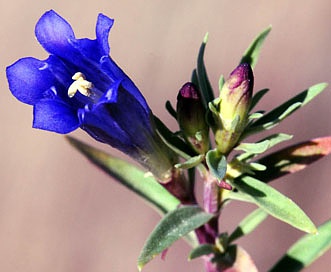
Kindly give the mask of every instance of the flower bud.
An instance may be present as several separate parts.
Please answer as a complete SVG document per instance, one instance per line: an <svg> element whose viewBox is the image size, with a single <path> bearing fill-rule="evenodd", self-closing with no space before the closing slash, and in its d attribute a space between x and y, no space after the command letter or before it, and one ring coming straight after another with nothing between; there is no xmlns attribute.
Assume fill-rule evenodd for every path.
<svg viewBox="0 0 331 272"><path fill-rule="evenodd" d="M220 124L220 128L217 128L216 135L216 141L219 151L224 154L227 154L236 144L247 123L247 117L251 102L252 96L254 79L252 69L248 63L242 63L232 72L220 91L218 110L219 115L217 118Z"/></svg>
<svg viewBox="0 0 331 272"><path fill-rule="evenodd" d="M200 93L199 92L194 84L188 82L182 86L182 87L179 91L177 98L177 120L179 124L181 130L185 139L195 151L199 154L203 154L207 152L209 148L209 138L208 136L209 128L205 120L206 111L203 105Z"/></svg>

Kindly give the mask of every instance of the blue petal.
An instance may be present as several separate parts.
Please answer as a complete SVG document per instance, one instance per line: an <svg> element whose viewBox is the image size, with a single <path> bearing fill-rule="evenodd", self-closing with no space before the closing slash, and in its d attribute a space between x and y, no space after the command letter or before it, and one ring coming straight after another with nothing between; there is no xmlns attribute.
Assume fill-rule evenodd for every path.
<svg viewBox="0 0 331 272"><path fill-rule="evenodd" d="M108 41L109 35L110 30L114 22L114 20L102 14L99 14L98 17L96 27L96 37L103 51L103 55L109 55L110 49Z"/></svg>
<svg viewBox="0 0 331 272"><path fill-rule="evenodd" d="M95 105L93 107L90 113L104 120L100 124L101 129L110 135L114 138L123 139L126 145L133 145L141 149L145 149L146 144L153 136L153 128L151 122L151 112L146 113L145 110L136 98L125 90L120 84L120 82L112 86L112 92L108 101L106 97L104 97ZM112 141L107 144L113 145ZM111 121L111 127L110 127L109 121ZM126 138L122 138L124 134Z"/></svg>
<svg viewBox="0 0 331 272"><path fill-rule="evenodd" d="M97 41L85 38L81 39L71 40L70 42L74 49L78 51L75 57L77 61L78 57L82 59L90 59L94 61L94 63L99 63L99 61L103 54L102 53L99 45ZM71 60L69 61L73 61L75 60Z"/></svg>
<svg viewBox="0 0 331 272"><path fill-rule="evenodd" d="M78 114L82 129L89 133L92 137L101 142L107 143L113 147L118 149L126 153L132 153L135 148L134 144L127 134L112 117L108 115L107 111L104 111L104 107L99 107L96 109L91 110L86 107L85 109L79 109Z"/></svg>
<svg viewBox="0 0 331 272"><path fill-rule="evenodd" d="M70 40L75 38L74 32L71 27L66 20L65 20L54 11L50 10L43 15L39 20L36 26L35 30L35 34L39 42L44 48L44 49L50 53L61 56L67 54L71 49Z"/></svg>
<svg viewBox="0 0 331 272"><path fill-rule="evenodd" d="M30 104L34 104L44 96L44 92L48 89L51 88L54 83L54 78L51 72L47 69L44 69L47 67L47 63L34 58L24 58L19 60L10 66L6 68L6 73L9 85L9 88L14 96L19 100L25 103Z"/></svg>
<svg viewBox="0 0 331 272"><path fill-rule="evenodd" d="M117 101L118 94L118 90L120 86L122 81L121 80L117 80L119 81L114 82L110 87L103 95L100 99L99 98L98 104L107 103L116 103Z"/></svg>
<svg viewBox="0 0 331 272"><path fill-rule="evenodd" d="M76 49L85 56L93 60L98 63L99 63L102 57L109 55L110 49L108 41L109 35L110 30L114 22L114 20L102 14L99 14L96 26L96 40L86 39L88 38L82 39L70 40L70 42L73 46Z"/></svg>
<svg viewBox="0 0 331 272"><path fill-rule="evenodd" d="M41 129L55 132L59 133L64 134L71 132L79 127L79 122L76 110L72 108L67 104L60 100L50 99L44 99L35 104L34 109L34 114L33 127Z"/></svg>
<svg viewBox="0 0 331 272"><path fill-rule="evenodd" d="M107 56L108 57L103 57L100 64L103 71L111 77L114 81L121 80L123 88L127 90L130 94L134 96L136 100L140 101L139 102L145 110L146 113L149 113L150 111L149 107L145 99L139 90L132 81L123 71L111 58Z"/></svg>

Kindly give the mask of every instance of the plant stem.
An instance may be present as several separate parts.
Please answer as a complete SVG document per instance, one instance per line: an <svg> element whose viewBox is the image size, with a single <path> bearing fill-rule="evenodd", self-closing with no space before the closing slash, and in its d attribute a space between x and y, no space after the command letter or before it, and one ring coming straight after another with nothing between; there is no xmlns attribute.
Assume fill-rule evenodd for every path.
<svg viewBox="0 0 331 272"><path fill-rule="evenodd" d="M210 244L214 244L215 240L218 236L219 232L218 227L218 217L220 206L220 189L215 178L207 172L204 176L204 183L203 202L203 206L205 211L209 213L215 214L215 217L210 220L207 224L196 230L197 236L200 244L204 244L206 243ZM205 272L218 272L222 271L217 267L217 264L212 263L209 257L205 257Z"/></svg>

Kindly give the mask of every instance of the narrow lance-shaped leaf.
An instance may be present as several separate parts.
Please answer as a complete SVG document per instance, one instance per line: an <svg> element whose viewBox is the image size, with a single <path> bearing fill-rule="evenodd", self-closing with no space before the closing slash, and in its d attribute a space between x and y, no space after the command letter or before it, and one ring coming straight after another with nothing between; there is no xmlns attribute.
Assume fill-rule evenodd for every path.
<svg viewBox="0 0 331 272"><path fill-rule="evenodd" d="M188 159L195 156L195 154L191 148L182 140L169 130L161 120L155 116L154 115L154 120L159 134L166 144L176 153L180 156L186 159Z"/></svg>
<svg viewBox="0 0 331 272"><path fill-rule="evenodd" d="M331 136L327 137L318 138L314 139L291 146L261 158L258 162L266 166L268 171L256 173L255 177L260 180L264 182L268 182L285 175L297 172L305 168L310 164L330 154L331 152Z"/></svg>
<svg viewBox="0 0 331 272"><path fill-rule="evenodd" d="M214 215L207 213L203 211L197 206L184 206L170 212L163 218L161 220L152 232L145 244L140 255L138 259L138 269L141 271L143 267L157 255L164 251L169 247L176 241L192 231L208 222Z"/></svg>
<svg viewBox="0 0 331 272"><path fill-rule="evenodd" d="M199 86L198 78L197 74L197 70L195 68L192 72L191 77L191 81L194 85Z"/></svg>
<svg viewBox="0 0 331 272"><path fill-rule="evenodd" d="M94 164L106 172L107 174L116 179L122 184L132 191L139 195L154 207L158 211L162 214L166 213L177 208L180 203L180 201L172 195L151 176L146 176L145 172L141 171L133 165L123 160L114 157L98 149L88 145L72 137L67 137L70 143L71 144Z"/></svg>
<svg viewBox="0 0 331 272"><path fill-rule="evenodd" d="M271 111L259 119L251 125L245 133L250 134L252 130L254 133L263 130L272 128L295 111L308 103L319 94L327 87L327 83L321 83L313 86L302 92Z"/></svg>
<svg viewBox="0 0 331 272"><path fill-rule="evenodd" d="M237 227L229 237L228 243L229 242L230 243L237 239L250 233L261 223L267 218L268 214L264 210L260 209L256 209L242 220Z"/></svg>
<svg viewBox="0 0 331 272"><path fill-rule="evenodd" d="M234 149L244 151L251 154L260 154L264 152L268 149L269 145L269 140L265 140L260 142L254 143L241 143Z"/></svg>
<svg viewBox="0 0 331 272"><path fill-rule="evenodd" d="M198 84L204 103L206 110L208 107L208 103L214 100L214 94L210 83L208 77L204 62L204 55L205 49L208 39L208 32L205 36L200 48L197 61L197 66L196 73L198 81L199 84Z"/></svg>
<svg viewBox="0 0 331 272"><path fill-rule="evenodd" d="M255 107L262 98L269 90L270 89L263 89L255 93L253 97L251 102L250 109L251 110Z"/></svg>
<svg viewBox="0 0 331 272"><path fill-rule="evenodd" d="M277 133L279 134L273 134L259 141L258 143L262 143L267 142L268 144L266 149L264 150L266 151L271 148L278 144L287 140L293 139L291 138L294 136L282 133ZM245 161L250 160L255 157L259 153L248 152L247 150L247 153L244 153L238 156L238 160Z"/></svg>
<svg viewBox="0 0 331 272"><path fill-rule="evenodd" d="M263 31L256 37L252 43L246 50L240 62L241 63L248 63L250 64L252 68L254 68L258 60L259 54L264 41L267 36L271 30L271 26L270 26Z"/></svg>
<svg viewBox="0 0 331 272"><path fill-rule="evenodd" d="M175 165L176 168L187 169L189 169L195 167L201 163L204 159L204 155L197 155L199 156L192 157L186 161L182 163L179 163Z"/></svg>
<svg viewBox="0 0 331 272"><path fill-rule="evenodd" d="M256 179L249 176L242 176L234 180L233 184L240 192L248 195L252 199L254 203L264 210L269 214L276 218L289 224L296 228L309 233L316 233L316 228L312 222L306 214L301 210L299 206L290 199L279 192L273 188L262 182Z"/></svg>
<svg viewBox="0 0 331 272"><path fill-rule="evenodd" d="M167 101L166 102L165 106L167 110L172 117L177 120L177 113L176 111L169 100Z"/></svg>
<svg viewBox="0 0 331 272"><path fill-rule="evenodd" d="M308 266L319 257L323 255L325 252L331 248L331 219L318 227L318 234L314 235L310 235L308 234L304 236L293 245L291 247L287 252L270 271L271 272L285 271L290 272L294 272L299 271Z"/></svg>

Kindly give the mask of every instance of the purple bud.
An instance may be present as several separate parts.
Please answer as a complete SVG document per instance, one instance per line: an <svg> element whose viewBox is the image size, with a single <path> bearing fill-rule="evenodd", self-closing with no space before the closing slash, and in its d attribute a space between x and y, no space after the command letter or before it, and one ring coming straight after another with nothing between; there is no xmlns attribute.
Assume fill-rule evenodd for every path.
<svg viewBox="0 0 331 272"><path fill-rule="evenodd" d="M209 128L205 120L206 111L203 105L202 99L200 94L196 86L192 83L188 82L182 86L182 87L179 91L177 98L177 120L184 137L186 140L197 153L202 154L208 151L209 145L209 138L208 136Z"/></svg>
<svg viewBox="0 0 331 272"><path fill-rule="evenodd" d="M248 63L243 63L238 66L230 75L229 79L225 83L220 92L220 111L222 118L230 121L234 119L238 115L240 119L239 122L242 123L246 121L247 114L250 106L253 90L254 79L252 69Z"/></svg>

